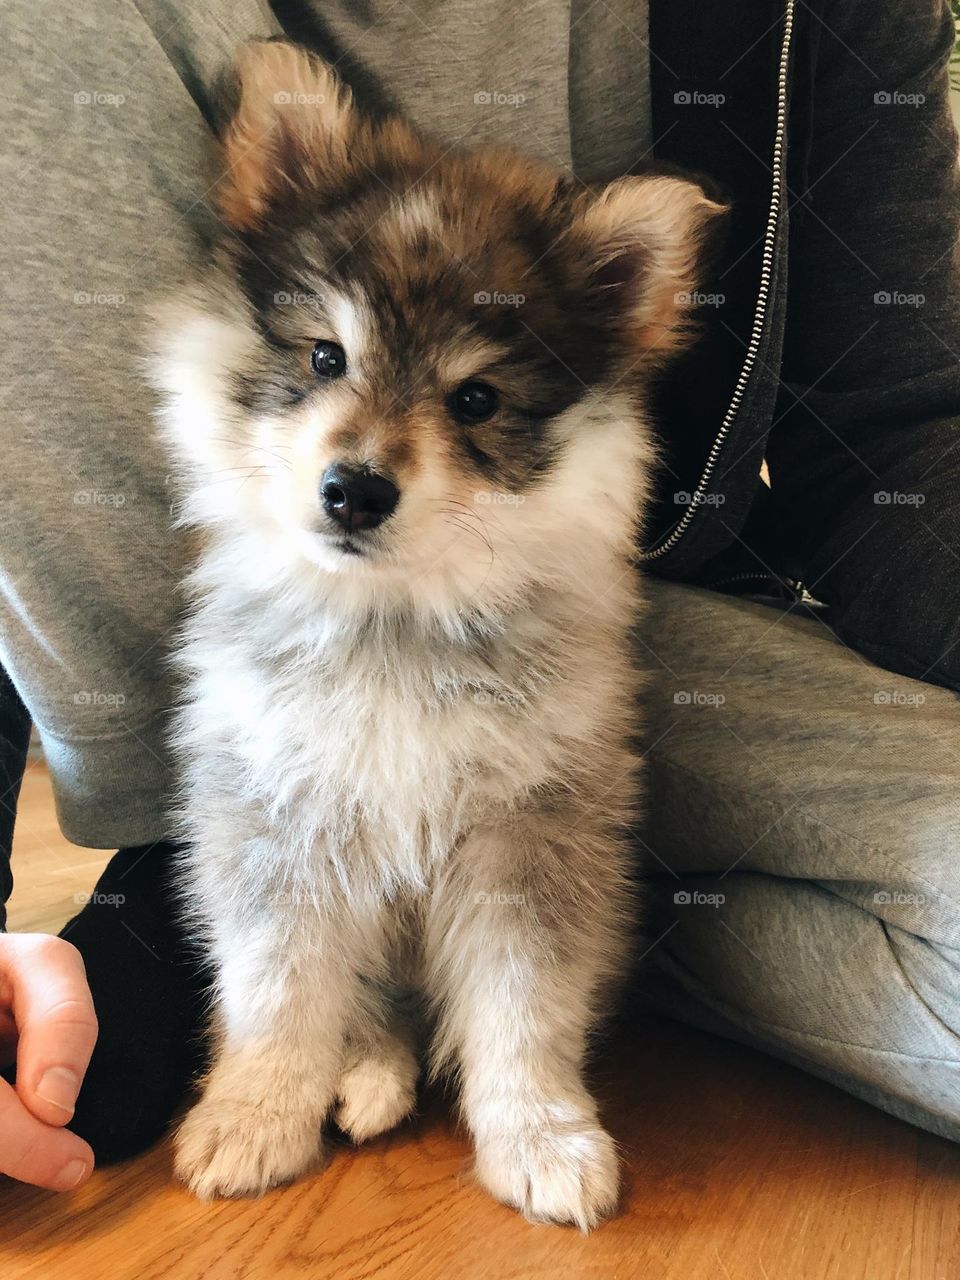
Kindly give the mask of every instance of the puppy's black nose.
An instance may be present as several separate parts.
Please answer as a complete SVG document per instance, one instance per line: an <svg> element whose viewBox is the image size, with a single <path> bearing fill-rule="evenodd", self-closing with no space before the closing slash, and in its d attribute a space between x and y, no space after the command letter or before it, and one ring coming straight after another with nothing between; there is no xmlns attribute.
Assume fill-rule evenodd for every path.
<svg viewBox="0 0 960 1280"><path fill-rule="evenodd" d="M334 463L323 475L320 482L320 493L324 511L348 531L373 528L379 525L393 513L399 499L399 490L393 482L372 470Z"/></svg>

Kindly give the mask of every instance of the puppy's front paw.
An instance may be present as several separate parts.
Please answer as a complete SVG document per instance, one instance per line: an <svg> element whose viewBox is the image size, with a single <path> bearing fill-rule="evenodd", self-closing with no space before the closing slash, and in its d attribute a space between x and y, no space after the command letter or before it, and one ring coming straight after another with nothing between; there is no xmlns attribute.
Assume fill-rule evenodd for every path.
<svg viewBox="0 0 960 1280"><path fill-rule="evenodd" d="M176 1137L175 1171L178 1177L201 1199L260 1195L273 1187L290 1181L318 1162L322 1152L320 1125L291 1113L281 1113L267 1106L204 1097L187 1115Z"/></svg>
<svg viewBox="0 0 960 1280"><path fill-rule="evenodd" d="M358 1144L397 1126L409 1113L415 1104L418 1064L413 1052L398 1040L384 1047L379 1054L363 1057L342 1073L338 1088L339 1104L335 1116L338 1126Z"/></svg>
<svg viewBox="0 0 960 1280"><path fill-rule="evenodd" d="M504 1132L478 1140L476 1170L479 1180L494 1197L519 1209L529 1220L573 1224L586 1232L614 1211L617 1205L619 1181L618 1162L613 1141L592 1117L563 1115L571 1109L560 1104L550 1109L553 1114L533 1128L525 1126L512 1133Z"/></svg>

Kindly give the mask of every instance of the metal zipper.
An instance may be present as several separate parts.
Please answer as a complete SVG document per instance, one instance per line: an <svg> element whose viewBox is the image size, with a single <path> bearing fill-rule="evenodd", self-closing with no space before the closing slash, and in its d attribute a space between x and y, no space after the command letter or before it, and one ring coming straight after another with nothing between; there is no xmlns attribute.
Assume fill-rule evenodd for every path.
<svg viewBox="0 0 960 1280"><path fill-rule="evenodd" d="M792 592L796 599L802 599L806 593L806 589L800 581L762 570L756 571L744 571L721 578L715 581L704 582L699 584L707 587L711 590L718 591L725 587L748 582L754 582L766 584L775 584Z"/></svg>
<svg viewBox="0 0 960 1280"><path fill-rule="evenodd" d="M764 240L758 294L750 338L742 367L727 410L709 453L696 489L681 519L664 541L656 548L640 552L637 557L639 564L658 559L676 546L689 527L706 494L727 438L739 411L756 359L765 324L785 176L785 148L787 117L787 81L792 39L795 0L786 0L784 29L779 68L777 120L773 152L773 179L770 206Z"/></svg>
<svg viewBox="0 0 960 1280"><path fill-rule="evenodd" d="M737 573L706 584L712 590L742 582L748 581L765 582L776 582L782 584L780 579L775 574L763 571Z"/></svg>

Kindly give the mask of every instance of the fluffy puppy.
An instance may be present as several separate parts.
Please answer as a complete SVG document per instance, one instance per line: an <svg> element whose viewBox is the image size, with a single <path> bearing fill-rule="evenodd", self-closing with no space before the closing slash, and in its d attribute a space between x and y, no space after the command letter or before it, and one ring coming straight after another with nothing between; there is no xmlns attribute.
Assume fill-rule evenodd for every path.
<svg viewBox="0 0 960 1280"><path fill-rule="evenodd" d="M203 534L179 656L187 690L175 731L183 768L184 895L216 967L213 1066L177 1137L177 1174L200 1196L257 1194L316 1165L328 1116L358 1142L397 1124L413 1108L419 1057L392 992L413 983L431 1008L429 1066L455 1074L482 1185L532 1218L591 1226L616 1207L618 1160L582 1078L583 1057L609 982L623 970L633 909L625 832L636 810L636 682L628 637L639 603L632 553L652 463L643 392L652 371L683 341L699 243L720 209L694 184L675 177L630 177L593 190L503 149L447 150L398 119L365 119L325 63L288 43L265 42L240 51L238 104L226 132L220 208L229 231L207 276L163 307L154 370L163 395L162 428L179 476L184 518Z"/></svg>

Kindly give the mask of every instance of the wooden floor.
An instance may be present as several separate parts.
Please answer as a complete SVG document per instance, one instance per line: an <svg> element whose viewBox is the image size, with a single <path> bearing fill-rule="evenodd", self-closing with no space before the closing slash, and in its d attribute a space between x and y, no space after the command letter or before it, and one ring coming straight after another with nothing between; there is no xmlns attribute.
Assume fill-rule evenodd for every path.
<svg viewBox="0 0 960 1280"><path fill-rule="evenodd" d="M672 1024L636 1019L617 1036L594 1075L608 1124L623 1150L625 1198L620 1215L587 1238L570 1229L531 1225L488 1199L470 1180L468 1146L443 1097L427 1096L415 1121L358 1151L338 1146L326 1171L256 1202L199 1204L171 1180L169 1149L162 1147L123 1167L99 1171L78 1194L60 1197L0 1180L0 1276L5 1280L273 1280L284 1277L397 1280L621 1280L953 1280L960 1275L960 1152L779 1063ZM56 928L74 909L74 893L90 888L105 855L73 849L58 837L43 768L34 768L25 783L15 858L17 882L11 928Z"/></svg>

